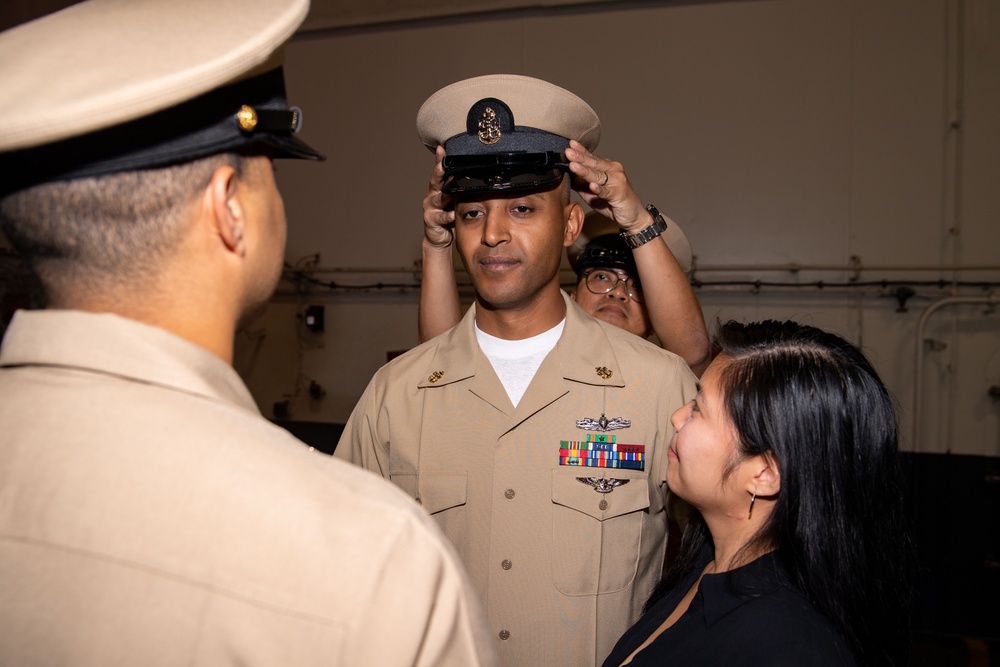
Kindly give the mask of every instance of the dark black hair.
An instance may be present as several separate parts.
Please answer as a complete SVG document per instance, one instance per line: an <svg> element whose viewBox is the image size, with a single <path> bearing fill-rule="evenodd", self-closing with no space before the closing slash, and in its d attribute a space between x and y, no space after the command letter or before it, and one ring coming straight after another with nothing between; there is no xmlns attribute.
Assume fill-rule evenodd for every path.
<svg viewBox="0 0 1000 667"><path fill-rule="evenodd" d="M135 285L149 279L160 261L181 241L192 200L206 187L215 169L225 165L231 166L239 177L249 179L253 175L245 170L245 156L259 153L249 150L236 153L223 153L166 167L143 169L43 183L0 197L0 230L40 278L50 299L54 294L106 289L108 285L122 281Z"/></svg>
<svg viewBox="0 0 1000 667"><path fill-rule="evenodd" d="M896 417L892 399L871 364L857 348L835 334L792 322L769 321L747 324L732 321L719 326L717 338L720 353L728 358L719 376L724 405L739 437L738 450L743 458L770 452L778 459L782 485L770 515L747 547L748 554L777 549L778 558L799 590L836 625L861 664L904 664L907 651L910 547L903 520ZM693 567L701 548L712 541L701 515L694 515L685 530L679 555L647 604L647 609L677 584Z"/></svg>

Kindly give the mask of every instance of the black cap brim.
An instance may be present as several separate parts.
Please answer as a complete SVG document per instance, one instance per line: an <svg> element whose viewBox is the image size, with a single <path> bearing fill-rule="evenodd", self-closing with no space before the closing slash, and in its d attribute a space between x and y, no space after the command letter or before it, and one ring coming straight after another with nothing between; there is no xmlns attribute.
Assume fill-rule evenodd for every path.
<svg viewBox="0 0 1000 667"><path fill-rule="evenodd" d="M520 192L544 189L559 181L568 170L568 162L563 154L549 151L540 153L504 153L477 155L446 156L444 160L445 180L442 190L445 194L495 192Z"/></svg>
<svg viewBox="0 0 1000 667"><path fill-rule="evenodd" d="M270 157L323 160L323 155L294 136L301 124L301 111L286 104L283 71L279 68L212 91L183 103L137 120L51 144L0 154L0 168L13 175L0 186L8 192L44 182L98 176L130 170L164 167L227 152L251 151L262 147ZM239 114L245 108L255 113L254 123L241 123Z"/></svg>

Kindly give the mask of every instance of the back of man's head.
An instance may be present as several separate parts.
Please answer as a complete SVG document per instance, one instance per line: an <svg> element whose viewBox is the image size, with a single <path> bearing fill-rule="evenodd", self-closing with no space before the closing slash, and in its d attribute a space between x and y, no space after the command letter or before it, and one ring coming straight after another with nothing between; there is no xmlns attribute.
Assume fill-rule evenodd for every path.
<svg viewBox="0 0 1000 667"><path fill-rule="evenodd" d="M0 60L18 64L0 72L0 89L7 91L0 103L0 170L11 175L0 187L0 229L37 272L50 293L104 289L114 284L141 288L159 270L186 233L193 204L219 167L231 167L236 179L245 179L244 155L319 158L319 154L293 137L301 123L301 111L286 104L278 48L290 37L308 11L308 0L223 0L206 4L197 0L134 0L126 5L112 0L89 0L0 34Z"/></svg>
<svg viewBox="0 0 1000 667"><path fill-rule="evenodd" d="M23 189L0 199L0 228L18 252L27 260L41 280L51 299L58 295L111 290L116 284L126 284L136 291L145 290L177 249L191 221L190 214L198 195L219 166L230 165L242 177L243 157L235 154L222 154L167 167L119 172L100 176L48 182Z"/></svg>

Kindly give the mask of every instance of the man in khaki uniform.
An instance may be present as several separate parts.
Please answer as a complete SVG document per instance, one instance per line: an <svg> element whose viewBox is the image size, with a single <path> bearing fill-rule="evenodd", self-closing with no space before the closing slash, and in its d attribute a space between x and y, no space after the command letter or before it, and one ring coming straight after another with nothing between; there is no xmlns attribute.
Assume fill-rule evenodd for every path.
<svg viewBox="0 0 1000 667"><path fill-rule="evenodd" d="M16 313L0 350L0 665L454 665L495 664L478 601L448 541L429 517L389 483L311 450L261 417L247 389L230 366L236 323L266 302L281 273L286 221L270 163L274 157L321 157L294 137L301 113L285 103L282 72L269 57L294 31L309 10L307 0L93 0L0 34L0 172L0 228L40 276L51 310Z"/></svg>
<svg viewBox="0 0 1000 667"><path fill-rule="evenodd" d="M695 394L693 375L678 357L618 328L590 317L558 288L561 254L578 236L584 217L580 204L571 202L565 155L569 139L578 139L589 151L596 145L600 127L596 114L577 96L541 80L496 74L464 81L442 89L426 102L418 115L418 130L429 149L444 145L442 192L454 211L456 244L476 290L476 302L457 327L399 357L378 372L353 413L335 453L394 481L433 515L454 542L484 602L502 664L511 666L600 665L618 638L636 618L661 573L666 543L665 484L671 413ZM640 207L648 221L639 238L655 238L661 224Z"/></svg>

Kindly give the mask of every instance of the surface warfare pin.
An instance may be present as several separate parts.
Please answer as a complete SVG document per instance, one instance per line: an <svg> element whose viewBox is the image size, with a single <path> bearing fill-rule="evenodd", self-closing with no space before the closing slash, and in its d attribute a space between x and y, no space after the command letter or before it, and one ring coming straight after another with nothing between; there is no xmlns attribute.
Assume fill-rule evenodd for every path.
<svg viewBox="0 0 1000 667"><path fill-rule="evenodd" d="M577 477L576 479L582 483L587 484L593 487L595 491L602 494L606 494L611 492L616 488L629 483L629 479L606 478L588 477Z"/></svg>
<svg viewBox="0 0 1000 667"><path fill-rule="evenodd" d="M618 429L629 428L631 425L631 421L623 418L616 417L609 420L603 412L597 420L590 418L579 419L576 423L577 428L588 430L604 432Z"/></svg>

